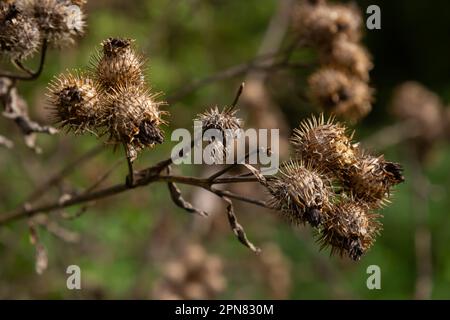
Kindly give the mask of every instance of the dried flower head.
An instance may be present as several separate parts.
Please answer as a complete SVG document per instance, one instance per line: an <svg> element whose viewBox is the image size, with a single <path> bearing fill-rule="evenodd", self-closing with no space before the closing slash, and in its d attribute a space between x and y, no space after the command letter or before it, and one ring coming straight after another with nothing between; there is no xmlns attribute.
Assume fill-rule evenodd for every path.
<svg viewBox="0 0 450 320"><path fill-rule="evenodd" d="M91 130L99 124L99 104L98 91L92 79L89 78L84 75L68 73L67 75L61 75L53 81L49 87L49 100L51 105L51 109L56 122L62 127L73 130L77 133L81 133L87 130Z"/></svg>
<svg viewBox="0 0 450 320"><path fill-rule="evenodd" d="M343 181L344 187L352 193L357 200L363 201L372 207L377 207L387 202L392 187L404 181L401 165L391 162L386 161L383 156L375 157L360 151L359 159L357 163L351 166L345 171Z"/></svg>
<svg viewBox="0 0 450 320"><path fill-rule="evenodd" d="M344 40L338 40L340 41L335 41L329 50L322 52L321 57L322 63L347 72L355 76L364 81L369 81L369 71L374 67L370 56L367 50L359 44Z"/></svg>
<svg viewBox="0 0 450 320"><path fill-rule="evenodd" d="M347 254L353 260L359 260L364 253L372 246L381 229L381 225L376 219L381 216L370 213L368 208L363 204L349 199L341 202L333 206L328 213L328 218L321 226L319 242L323 248L327 247L331 247L331 253L339 253L341 256Z"/></svg>
<svg viewBox="0 0 450 320"><path fill-rule="evenodd" d="M74 37L83 34L85 26L84 16L80 7L71 2L55 0L23 0L20 5L27 11L27 15L33 18L36 22L41 32L41 36L51 43L56 46L61 46L71 44L74 42Z"/></svg>
<svg viewBox="0 0 450 320"><path fill-rule="evenodd" d="M320 48L327 48L337 39L355 42L359 40L361 36L362 17L357 7L353 5L336 5L326 4L321 2L313 1L313 5L309 2L301 4L294 13L294 27L301 37L303 41Z"/></svg>
<svg viewBox="0 0 450 320"><path fill-rule="evenodd" d="M221 259L217 256L207 254L201 245L190 244L185 249L181 256L177 259L168 262L165 266L163 279L155 285L153 295L157 299L211 299L217 297L226 287L226 280L223 274L223 264Z"/></svg>
<svg viewBox="0 0 450 320"><path fill-rule="evenodd" d="M119 86L111 92L107 93L102 100L102 113L101 118L107 126L107 131L109 134L109 141L114 144L125 144L137 150L140 150L146 147L152 147L156 144L162 143L164 139L160 125L165 123L161 116L167 113L158 109L162 103L155 101L158 95L151 95L148 91L141 87L129 86Z"/></svg>
<svg viewBox="0 0 450 320"><path fill-rule="evenodd" d="M285 164L280 171L281 175L275 179L267 181L267 188L271 196L268 202L270 207L280 211L286 219L296 224L300 224L309 223L316 228L324 220L322 210L330 205L331 197L331 183L322 175L310 167L298 162L291 161Z"/></svg>
<svg viewBox="0 0 450 320"><path fill-rule="evenodd" d="M22 60L27 58L37 51L40 44L40 33L36 22L32 19L30 19L23 14L22 10L18 8L15 4L0 4L0 53L6 55L12 59L17 59Z"/></svg>
<svg viewBox="0 0 450 320"><path fill-rule="evenodd" d="M109 91L115 88L126 85L131 86L140 86L144 84L144 74L142 70L144 63L144 59L136 53L132 46L133 40L129 39L114 38L110 38L102 42L103 51L94 57L93 66L95 76L100 85L104 90Z"/></svg>
<svg viewBox="0 0 450 320"><path fill-rule="evenodd" d="M325 67L317 71L310 76L308 80L310 94L313 101L325 111L345 118L353 122L355 122L367 115L371 111L371 106L373 91L365 82L353 77L342 71L329 67Z"/></svg>
<svg viewBox="0 0 450 320"><path fill-rule="evenodd" d="M333 118L329 118L326 122L322 114L319 118L313 117L302 122L299 128L294 130L294 133L291 139L297 157L309 163L315 168L328 174L340 177L347 167L348 167L358 162L358 146L352 143L352 135L347 135L347 130L345 126L339 123L334 123Z"/></svg>
<svg viewBox="0 0 450 320"><path fill-rule="evenodd" d="M225 108L220 112L217 106L201 114L197 115L196 121L201 121L202 125L202 131L205 132L210 129L214 129L218 130L223 133L227 132L235 132L242 128L242 120L236 117L237 110L230 108Z"/></svg>

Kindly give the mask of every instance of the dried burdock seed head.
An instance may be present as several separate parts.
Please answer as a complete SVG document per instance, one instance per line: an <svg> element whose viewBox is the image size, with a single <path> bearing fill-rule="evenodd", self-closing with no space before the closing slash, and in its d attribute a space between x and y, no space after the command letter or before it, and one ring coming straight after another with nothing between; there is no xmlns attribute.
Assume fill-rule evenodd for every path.
<svg viewBox="0 0 450 320"><path fill-rule="evenodd" d="M325 67L317 71L310 76L308 80L310 94L312 101L328 113L342 117L350 121L355 122L367 115L370 111L373 98L373 90L363 81L335 68Z"/></svg>
<svg viewBox="0 0 450 320"><path fill-rule="evenodd" d="M319 48L328 48L333 41L340 39L355 42L359 40L361 36L362 17L357 7L353 5L332 5L320 3L318 4L311 4L307 2L300 5L295 12L293 20L294 28L298 33L303 41Z"/></svg>
<svg viewBox="0 0 450 320"><path fill-rule="evenodd" d="M100 111L98 92L93 80L83 75L69 73L66 75L61 75L50 84L48 97L51 104L51 110L56 122L62 127L75 131L75 133L81 133L87 130L91 130L100 124L101 119L99 119Z"/></svg>
<svg viewBox="0 0 450 320"><path fill-rule="evenodd" d="M32 19L30 19L23 14L22 10L18 8L15 4L0 4L0 53L7 56L12 59L24 60L36 52L40 44L40 33L36 22Z"/></svg>
<svg viewBox="0 0 450 320"><path fill-rule="evenodd" d="M357 200L363 201L370 206L375 208L381 206L388 201L392 187L404 181L401 165L391 162L386 161L383 156L376 157L360 152L359 161L355 164L348 168L343 179L343 186L352 193Z"/></svg>
<svg viewBox="0 0 450 320"><path fill-rule="evenodd" d="M42 36L44 38L50 43L58 47L74 43L74 37L83 34L85 26L84 16L80 7L71 2L55 0L23 0L21 5L26 11L28 16L32 17L36 21Z"/></svg>
<svg viewBox="0 0 450 320"><path fill-rule="evenodd" d="M201 114L197 115L195 121L202 121L202 131L205 132L210 129L214 129L218 130L223 133L227 132L227 130L230 132L235 132L242 128L242 120L236 117L237 110L233 110L235 108L225 107L221 112L217 106Z"/></svg>
<svg viewBox="0 0 450 320"><path fill-rule="evenodd" d="M309 166L305 166L300 162L291 161L283 165L280 176L274 179L268 181L266 186L270 194L270 198L268 202L270 207L281 212L284 218L293 223L298 224L303 224L308 223L315 227L319 226L323 220L322 210L330 205L332 191L330 182L322 175Z"/></svg>
<svg viewBox="0 0 450 320"><path fill-rule="evenodd" d="M295 129L291 140L297 157L312 165L316 169L324 172L333 176L341 177L346 168L358 162L358 147L352 143L352 136L347 135L347 130L345 126L336 122L330 117L326 122L322 114L319 118L313 117L302 122L299 128Z"/></svg>
<svg viewBox="0 0 450 320"><path fill-rule="evenodd" d="M374 67L370 56L367 50L362 46L356 43L344 40L339 40L334 42L330 49L322 52L321 55L321 59L323 64L332 66L337 69L341 69L355 76L364 81L369 81L369 71Z"/></svg>
<svg viewBox="0 0 450 320"><path fill-rule="evenodd" d="M215 140L211 137L209 142L211 147L212 147L211 162L220 163L226 158L230 151L230 145L229 141L239 136L240 130L242 127L243 121L235 116L237 111L233 107L225 107L221 112L217 106L205 112L197 115L194 121L200 121L202 126L202 134L210 130L214 132L210 132L215 138L218 132L222 135L223 140ZM212 130L217 130L217 133Z"/></svg>
<svg viewBox="0 0 450 320"><path fill-rule="evenodd" d="M416 129L420 139L423 139L427 142L434 142L443 132L445 125L443 120L444 118L444 108L441 99L434 93L419 83L410 81L411 82L406 82L396 88L393 95L391 105L393 113L400 119L414 121L417 123Z"/></svg>
<svg viewBox="0 0 450 320"><path fill-rule="evenodd" d="M103 51L95 56L92 62L95 76L100 85L104 90L109 91L121 86L140 86L144 84L144 74L142 68L144 64L144 60L141 56L137 54L133 48L131 39L110 38L102 42Z"/></svg>
<svg viewBox="0 0 450 320"><path fill-rule="evenodd" d="M376 219L381 216L370 213L368 207L351 199L346 199L332 206L327 216L327 220L323 223L320 232L319 242L323 248L327 247L331 247L331 253L339 253L341 256L345 254L355 261L360 259L363 254L372 246L381 229L381 224Z"/></svg>
<svg viewBox="0 0 450 320"><path fill-rule="evenodd" d="M160 125L166 123L161 117L167 113L158 109L164 103L155 101L159 94L152 95L142 87L130 86L121 86L111 92L106 93L102 101L102 110L101 117L107 127L107 132L110 137L109 141L114 144L125 144L137 150L147 147L152 147L156 144L162 143L164 139Z"/></svg>

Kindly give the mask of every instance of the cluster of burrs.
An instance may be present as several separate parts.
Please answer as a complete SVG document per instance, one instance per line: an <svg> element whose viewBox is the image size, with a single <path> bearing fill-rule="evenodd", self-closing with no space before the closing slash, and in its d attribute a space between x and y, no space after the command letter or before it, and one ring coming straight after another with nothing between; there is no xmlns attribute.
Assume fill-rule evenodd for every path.
<svg viewBox="0 0 450 320"><path fill-rule="evenodd" d="M136 52L131 39L110 38L102 42L102 50L93 59L92 65L89 71L84 73L78 72L63 74L56 78L50 86L49 91L49 96L52 112L56 121L62 127L77 133L91 132L99 136L108 135L108 143L115 145L121 144L125 147L128 157L132 162L137 156L137 152L147 147L152 147L163 142L164 138L160 126L166 122L161 118L166 112L160 110L161 102L155 101L159 94L152 94L145 80L144 73L144 59Z"/></svg>
<svg viewBox="0 0 450 320"><path fill-rule="evenodd" d="M376 219L380 216L374 212L388 203L392 187L404 180L401 165L386 161L383 156L373 156L352 141L352 135L349 135L345 126L330 119L326 121L323 116L302 122L299 128L295 130L291 140L295 153L295 158L284 164L279 177L267 180L265 184L271 196L269 203L271 207L281 212L284 217L296 224L309 224L318 230L320 244L324 247L330 246L333 252L347 255L356 261L370 248L381 228L381 223Z"/></svg>
<svg viewBox="0 0 450 320"><path fill-rule="evenodd" d="M380 216L375 211L388 204L392 193L392 187L404 181L400 164L387 161L381 156L373 156L352 140L354 134L349 134L346 127L332 118L325 120L323 115L318 118L313 117L302 122L299 128L295 130L291 140L295 155L293 159L283 164L279 176L266 178L258 175L260 183L266 187L269 193L268 206L280 212L283 218L294 224L308 224L317 229L319 236L319 241L323 247L331 247L331 251L345 254L357 261L371 247L381 228L381 223L377 220ZM242 121L236 117L234 108L229 107L219 111L216 107L198 116L203 122L203 129L215 128L222 131L229 130L234 131L241 127Z"/></svg>
<svg viewBox="0 0 450 320"><path fill-rule="evenodd" d="M362 17L356 5L329 4L324 1L318 1L306 0L299 5L294 15L294 26L302 42L318 51L321 67L310 76L308 80L310 94L312 101L327 113L334 114L350 121L355 122L366 116L372 109L373 91L369 85L369 72L373 67L370 55L361 42Z"/></svg>

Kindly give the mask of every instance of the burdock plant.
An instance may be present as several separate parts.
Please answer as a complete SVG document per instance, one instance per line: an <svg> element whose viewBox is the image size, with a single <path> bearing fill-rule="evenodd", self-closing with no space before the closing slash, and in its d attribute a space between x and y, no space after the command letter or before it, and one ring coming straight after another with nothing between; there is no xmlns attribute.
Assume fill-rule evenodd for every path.
<svg viewBox="0 0 450 320"><path fill-rule="evenodd" d="M278 174L274 176L264 176L257 165L239 162L228 165L205 178L175 175L172 171L172 157L135 172L132 165L139 153L163 143L167 112L163 110L166 104L150 86L145 71L145 59L137 50L133 39L112 37L102 41L86 71L68 71L56 77L48 86L48 99L52 120L64 131L79 134L91 133L109 145L124 147L129 171L125 182L98 190L98 182L80 194L72 194L52 202L36 205L36 192L30 201L7 214L0 216L0 225L21 218L31 219L34 215L96 200L157 182L166 183L173 203L191 213L207 217L208 213L195 207L184 199L177 183L200 187L220 198L226 204L226 217L236 238L255 253L261 251L248 238L236 215L233 201L242 201L278 212L281 217L296 225L309 225L316 231L318 240L323 247L331 247L331 251L357 260L370 249L381 229L378 211L389 202L395 186L404 180L401 165L388 161L381 155L372 155L354 140L354 135L343 122L336 121L334 117L314 116L302 121L289 140L293 151L291 158L283 163ZM355 122L370 113L373 93L369 83L369 72L372 67L371 57L361 44L361 17L355 6L328 4L324 1L310 0L299 7L294 20L295 44L291 47L295 50L299 40L317 50L321 67L308 77L311 99L325 111ZM16 81L21 80L35 80L42 71L48 44L59 48L74 42L75 37L82 34L85 28L82 0L18 0L0 3L0 51L23 73L18 75L8 73L0 74L0 102L5 105L5 113L18 124L31 146L36 132L55 133L53 128L40 126L29 119L25 101L17 94ZM213 107L194 118L202 123L202 134L213 128L224 135L225 140L234 139L244 127L237 107L243 88L242 84L233 102L223 108ZM216 187L232 183L254 183L266 189L265 200L256 199ZM259 59L249 65L265 71L288 66L290 55L274 58L259 65ZM41 57L38 71L31 71L21 62L36 53L41 46ZM179 296L184 296L172 289L186 278L167 281L168 291ZM39 257L44 257L42 246L38 246L37 234L30 222L30 227ZM260 154L269 150L249 150L246 160L252 152ZM222 160L228 149L216 155ZM247 172L233 170L242 165ZM39 271L47 260L41 258ZM195 272L203 272L203 268L195 268Z"/></svg>

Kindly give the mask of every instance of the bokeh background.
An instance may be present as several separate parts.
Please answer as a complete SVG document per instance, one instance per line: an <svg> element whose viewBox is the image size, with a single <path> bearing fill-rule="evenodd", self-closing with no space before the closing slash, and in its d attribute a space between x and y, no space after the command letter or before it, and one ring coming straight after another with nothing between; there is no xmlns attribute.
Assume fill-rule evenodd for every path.
<svg viewBox="0 0 450 320"><path fill-rule="evenodd" d="M263 248L263 255L257 256L238 243L229 228L223 203L193 188L182 187L185 197L212 214L209 219L195 218L173 205L165 184L156 184L94 203L76 219L68 220L60 217L77 213L80 207L52 213L39 229L39 236L48 253L48 267L41 276L35 273L35 247L31 244L26 220L0 228L0 298L35 298L152 299L176 297L175 291L192 298L375 299L450 298L450 257L448 245L450 241L450 151L448 140L435 141L425 162L418 169L407 142L382 148L387 158L404 164L406 181L396 189L392 204L382 210L384 229L373 248L358 262L330 255L327 250L320 251L310 228L294 228L282 222L271 212L249 205L237 204L236 211L251 240ZM240 82L256 76L251 72L208 83L187 95L176 96L190 83L252 59L260 52L270 23L281 6L281 0L90 0L87 9L88 32L74 47L50 52L43 75L36 81L19 85L30 106L33 118L43 123L49 123L44 90L52 77L69 68L85 68L101 41L111 36L135 38L137 46L149 59L148 78L154 90L163 92L169 102L170 124L166 129L166 137L175 127L191 128L193 116L210 106L230 104ZM373 56L375 67L371 74L371 83L376 89L376 99L371 114L355 127L357 140L363 141L395 122L389 103L394 87L409 79L420 82L439 95L446 105L450 100L450 45L450 3L446 1L374 1L356 1L363 12L369 4L379 4L382 12L382 30L365 31L364 43ZM38 186L70 161L100 143L94 136L39 136L38 141L44 152L38 156L24 146L15 126L5 119L1 119L1 134L9 136L17 145L12 150L0 149L0 212L6 212L16 207ZM282 131L287 134L303 119L317 110L305 100L306 79L314 67L315 55L309 51L298 51L294 59L307 67L275 70L266 74L262 93L257 87L241 100L241 114L249 125L270 126L276 119L283 124ZM107 149L87 163L82 164L62 183L52 187L42 201L51 200L61 194L89 186L121 157L122 153ZM142 168L167 157L174 143L169 141L153 150L144 151L136 166ZM82 274L82 291L66 289L66 267L73 264L80 266ZM382 273L382 290L368 290L366 268L378 264ZM123 181L127 169L123 163L108 178L104 185ZM175 170L186 174L205 175L212 169L199 166L186 166ZM254 186L232 186L235 191L255 195ZM191 283L181 283L180 274L190 273ZM288 27L282 44L292 37Z"/></svg>

